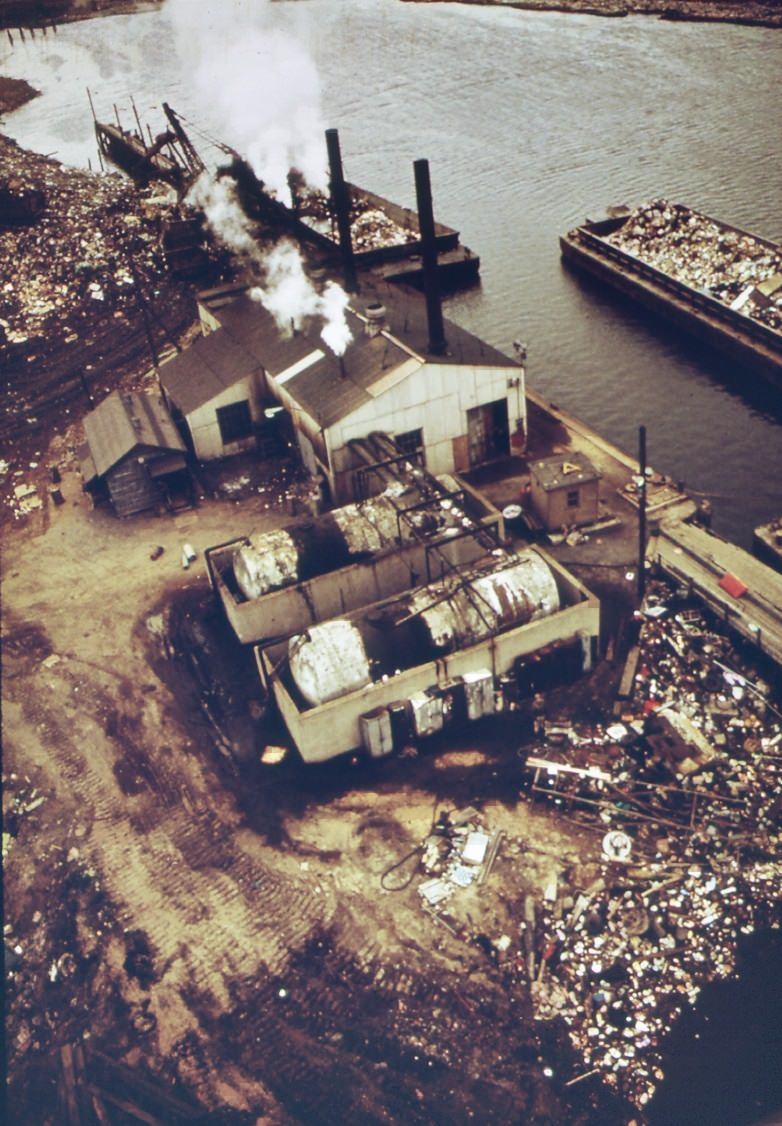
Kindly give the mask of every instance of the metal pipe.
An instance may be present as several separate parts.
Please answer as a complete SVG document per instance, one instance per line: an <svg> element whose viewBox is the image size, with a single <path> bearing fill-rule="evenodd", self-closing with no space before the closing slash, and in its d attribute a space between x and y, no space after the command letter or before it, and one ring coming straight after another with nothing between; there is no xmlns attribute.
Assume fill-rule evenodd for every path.
<svg viewBox="0 0 782 1126"><path fill-rule="evenodd" d="M329 165L331 203L336 216L343 267L344 282L346 290L351 293L358 293L358 283L352 245L349 192L344 178L338 130L332 128L325 131Z"/></svg>
<svg viewBox="0 0 782 1126"><path fill-rule="evenodd" d="M446 353L447 344L445 338L439 284L436 243L428 160L420 159L414 162L415 183L421 243L429 338L428 351L436 356Z"/></svg>
<svg viewBox="0 0 782 1126"><path fill-rule="evenodd" d="M639 603L643 601L645 595L646 575L645 561L646 551L646 508L647 504L646 459L646 427L642 424L639 428L639 518L638 529L639 533L638 550L638 573L637 590Z"/></svg>

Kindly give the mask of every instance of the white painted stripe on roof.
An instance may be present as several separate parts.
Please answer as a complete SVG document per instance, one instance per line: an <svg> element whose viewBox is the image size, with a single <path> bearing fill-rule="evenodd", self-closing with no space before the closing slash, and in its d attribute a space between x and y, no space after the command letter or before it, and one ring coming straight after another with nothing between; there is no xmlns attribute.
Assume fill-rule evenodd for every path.
<svg viewBox="0 0 782 1126"><path fill-rule="evenodd" d="M320 359L324 357L325 353L321 349L317 349L312 352L295 363L292 366L278 374L272 377L277 384L282 385L295 376L305 370Z"/></svg>

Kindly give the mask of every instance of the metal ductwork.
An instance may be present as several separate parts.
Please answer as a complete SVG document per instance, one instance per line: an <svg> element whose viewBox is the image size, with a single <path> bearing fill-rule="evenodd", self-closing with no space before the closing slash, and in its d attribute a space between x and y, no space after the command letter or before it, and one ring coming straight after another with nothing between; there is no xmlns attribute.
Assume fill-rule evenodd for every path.
<svg viewBox="0 0 782 1126"><path fill-rule="evenodd" d="M325 134L326 138L330 175L330 189L331 203L337 222L338 233L343 265L343 272L345 289L350 293L358 292L357 276L352 246L349 190L344 178L338 130L329 128Z"/></svg>
<svg viewBox="0 0 782 1126"><path fill-rule="evenodd" d="M414 162L415 182L420 234L422 249L422 259L429 339L428 351L435 355L444 355L448 346L444 334L444 326L440 294L434 220L428 160L420 159Z"/></svg>

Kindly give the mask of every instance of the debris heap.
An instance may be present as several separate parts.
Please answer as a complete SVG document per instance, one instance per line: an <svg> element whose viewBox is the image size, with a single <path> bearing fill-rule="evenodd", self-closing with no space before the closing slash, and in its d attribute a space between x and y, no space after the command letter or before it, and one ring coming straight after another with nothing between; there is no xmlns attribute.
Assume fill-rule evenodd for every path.
<svg viewBox="0 0 782 1126"><path fill-rule="evenodd" d="M416 230L396 222L380 208L375 206L354 188L351 192L351 238L354 251L359 252L404 245L416 241L418 235ZM338 238L336 220L328 197L315 189L303 185L297 188L296 202L299 216L310 227L334 241Z"/></svg>
<svg viewBox="0 0 782 1126"><path fill-rule="evenodd" d="M534 776L531 792L592 823L603 834L600 872L587 888L562 888L555 901L544 903L536 931L537 966L532 985L538 1020L561 1018L583 1062L638 1106L646 1104L663 1077L658 1047L680 1011L696 1000L704 984L733 973L739 936L758 928L782 925L782 711L747 651L738 651L720 627L662 583L652 585L644 607L634 687L616 723L586 732L567 727L526 761Z"/></svg>
<svg viewBox="0 0 782 1126"><path fill-rule="evenodd" d="M684 284L704 293L777 331L782 331L782 251L737 230L725 227L683 205L657 199L635 210L618 230L606 236L606 241Z"/></svg>
<svg viewBox="0 0 782 1126"><path fill-rule="evenodd" d="M129 261L130 255L139 273L149 281L163 276L167 270L159 248L159 205L173 202L155 199L154 191L140 192L125 178L115 174L98 176L75 169L66 168L49 159L28 153L3 139L2 150L4 169L10 181L26 183L33 179L37 189L45 195L46 203L29 223L0 228L0 256L14 268L0 280L0 347L6 352L18 345L49 350L82 333L85 322L91 323L97 311L122 319L129 305L135 310L134 280Z"/></svg>

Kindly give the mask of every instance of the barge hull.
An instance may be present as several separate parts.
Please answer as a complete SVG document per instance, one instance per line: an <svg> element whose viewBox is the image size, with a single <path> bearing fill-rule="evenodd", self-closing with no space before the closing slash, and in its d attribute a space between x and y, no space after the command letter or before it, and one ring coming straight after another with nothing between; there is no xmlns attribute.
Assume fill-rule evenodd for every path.
<svg viewBox="0 0 782 1126"><path fill-rule="evenodd" d="M623 220L589 224L560 237L561 255L566 264L592 275L727 356L758 373L778 386L782 386L782 335L755 322L706 295L697 291L602 240L600 236L619 226Z"/></svg>

